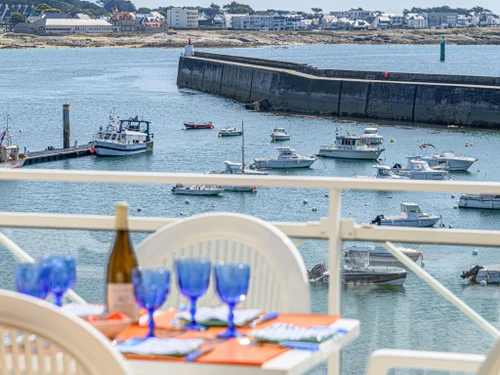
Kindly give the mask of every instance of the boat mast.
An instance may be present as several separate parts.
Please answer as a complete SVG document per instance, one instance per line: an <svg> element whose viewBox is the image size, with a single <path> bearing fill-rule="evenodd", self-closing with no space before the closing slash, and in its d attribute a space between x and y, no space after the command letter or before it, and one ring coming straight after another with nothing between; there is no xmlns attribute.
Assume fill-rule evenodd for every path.
<svg viewBox="0 0 500 375"><path fill-rule="evenodd" d="M244 154L244 123L242 120L242 153L241 151L242 157L242 174L246 173L245 172Z"/></svg>
<svg viewBox="0 0 500 375"><path fill-rule="evenodd" d="M12 142L10 133L9 132L9 123L10 117L9 113L6 113L4 117L6 121L6 129L0 141L0 144L5 138L7 142L7 148L9 145L10 147Z"/></svg>

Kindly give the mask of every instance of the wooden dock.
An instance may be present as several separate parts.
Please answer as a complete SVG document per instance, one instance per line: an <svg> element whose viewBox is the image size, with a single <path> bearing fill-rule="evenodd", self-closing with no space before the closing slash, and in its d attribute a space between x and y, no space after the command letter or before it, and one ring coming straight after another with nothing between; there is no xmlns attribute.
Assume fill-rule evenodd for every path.
<svg viewBox="0 0 500 375"><path fill-rule="evenodd" d="M65 148L56 148L49 150L37 151L33 152L29 152L25 161L24 166L48 162L80 157L92 155L91 154L90 150L92 146L91 144L86 144L75 147Z"/></svg>

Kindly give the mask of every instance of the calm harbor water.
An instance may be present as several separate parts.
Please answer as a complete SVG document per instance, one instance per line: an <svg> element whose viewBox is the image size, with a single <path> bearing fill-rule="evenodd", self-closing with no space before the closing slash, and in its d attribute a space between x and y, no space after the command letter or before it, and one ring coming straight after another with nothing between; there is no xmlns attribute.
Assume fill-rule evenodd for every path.
<svg viewBox="0 0 500 375"><path fill-rule="evenodd" d="M217 128L245 123L246 160L275 155L269 135L275 126L291 129L292 140L282 144L292 146L301 154L314 154L322 144L334 142L336 119L249 112L238 102L189 90L178 90L175 84L179 51L152 49L53 49L49 50L0 50L0 112L9 112L15 143L33 150L62 145L62 103L71 103L71 138L81 144L89 141L98 127L106 124L109 109L114 106L122 118L139 115L152 122L155 139L155 153L119 159L82 158L38 165L29 168L178 172L201 172L222 168L224 160L240 161L241 139L217 138ZM328 214L328 201L324 191L297 189L260 189L256 195L231 193L229 198L191 197L191 204L186 205L182 196L171 195L169 186L14 182L1 182L0 206L6 211L94 214L113 214L113 202L126 200L131 204L131 215L177 217L212 211L241 212L276 221L312 221ZM345 350L343 365L346 374L363 374L369 353L378 348L394 348L485 353L493 340L413 274L409 274L403 288L346 289L343 298L343 316L361 320L361 336ZM439 46L393 46L317 45L285 48L267 48L212 50L219 52L309 63L318 67L500 76L500 46L449 46L446 63L438 62ZM393 124L378 127L387 142L385 156L387 164L405 161L405 155L418 152L420 143L433 143L437 148L480 158L469 172L452 174L455 180L498 181L500 166L495 160L500 140L499 132L437 127L417 127L406 124ZM104 268L112 237L112 233L44 230L3 229L5 233L33 256L49 253L69 253L78 257L79 273L76 291L90 301L102 301ZM500 213L488 211L453 209L461 191L447 194L344 191L342 213L364 224L379 214L398 214L400 201L416 201L425 212L442 214L445 224L456 228L499 229ZM468 285L458 275L474 264L497 264L500 260L497 248L480 248L478 256L472 256L470 247L426 245L422 247L428 272L499 328L499 288ZM287 175L328 176L374 175L371 162L320 159L309 170L291 171ZM309 240L299 248L308 268L328 258L327 242ZM0 246L0 287L13 288L13 256ZM311 286L313 311L327 311L327 286ZM214 123L216 130L188 132L181 130L183 121L209 121ZM359 134L367 124L346 123L342 129ZM145 235L136 235L133 240L138 243ZM324 372L324 364L315 373Z"/></svg>

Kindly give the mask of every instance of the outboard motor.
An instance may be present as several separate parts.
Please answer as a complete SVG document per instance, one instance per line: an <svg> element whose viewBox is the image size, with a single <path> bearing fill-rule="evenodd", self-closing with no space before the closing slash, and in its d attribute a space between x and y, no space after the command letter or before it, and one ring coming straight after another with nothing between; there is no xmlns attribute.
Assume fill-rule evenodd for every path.
<svg viewBox="0 0 500 375"><path fill-rule="evenodd" d="M468 278L472 281L476 282L476 277L479 270L484 268L483 266L477 265L476 265L468 271L463 271L462 275L459 276L464 279Z"/></svg>
<svg viewBox="0 0 500 375"><path fill-rule="evenodd" d="M375 224L379 225L381 224L381 220L385 218L384 215L377 215L375 219L371 221L371 224Z"/></svg>

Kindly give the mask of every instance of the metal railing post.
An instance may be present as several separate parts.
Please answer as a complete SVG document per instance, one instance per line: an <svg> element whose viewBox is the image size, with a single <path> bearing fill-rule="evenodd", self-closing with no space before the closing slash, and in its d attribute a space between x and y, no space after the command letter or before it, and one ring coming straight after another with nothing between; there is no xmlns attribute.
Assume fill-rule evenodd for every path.
<svg viewBox="0 0 500 375"><path fill-rule="evenodd" d="M329 285L329 314L340 315L341 313L342 285L342 260L341 256L342 252L342 240L340 236L341 206L341 190L330 187L329 196L329 216L327 232L329 240L329 268L330 272ZM328 375L341 374L340 352L330 356L328 360Z"/></svg>

